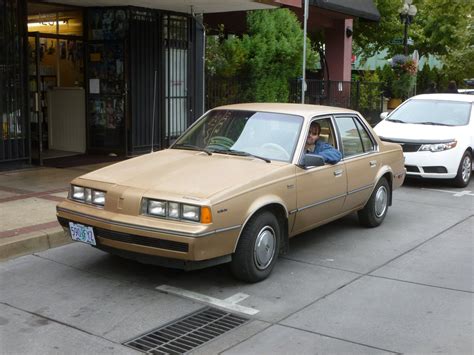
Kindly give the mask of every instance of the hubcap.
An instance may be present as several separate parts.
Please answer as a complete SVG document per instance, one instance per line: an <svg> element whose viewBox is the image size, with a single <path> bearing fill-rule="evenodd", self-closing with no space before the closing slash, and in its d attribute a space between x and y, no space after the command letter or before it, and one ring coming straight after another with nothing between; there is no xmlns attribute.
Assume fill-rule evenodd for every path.
<svg viewBox="0 0 474 355"><path fill-rule="evenodd" d="M471 160L469 156L465 156L463 160L462 167L462 178L464 182L467 182L469 180L471 173L472 168L471 164Z"/></svg>
<svg viewBox="0 0 474 355"><path fill-rule="evenodd" d="M375 215L380 218L380 217L384 215L385 212L387 207L388 195L387 188L384 186L380 186L380 187L377 191L375 197Z"/></svg>
<svg viewBox="0 0 474 355"><path fill-rule="evenodd" d="M254 258L255 264L258 269L263 270L269 266L273 259L275 251L276 239L275 232L270 226L266 226L261 229L256 239L254 251Z"/></svg>

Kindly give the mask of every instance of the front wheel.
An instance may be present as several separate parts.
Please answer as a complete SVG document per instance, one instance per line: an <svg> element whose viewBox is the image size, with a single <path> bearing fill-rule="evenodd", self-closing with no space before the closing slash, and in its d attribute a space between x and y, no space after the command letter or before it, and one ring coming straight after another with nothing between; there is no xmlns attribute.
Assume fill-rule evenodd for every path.
<svg viewBox="0 0 474 355"><path fill-rule="evenodd" d="M460 162L458 169L457 174L453 181L454 186L459 187L466 187L468 184L470 180L472 169L472 159L470 151L466 151L463 156Z"/></svg>
<svg viewBox="0 0 474 355"><path fill-rule="evenodd" d="M275 264L278 254L281 233L278 221L273 213L266 211L251 218L245 227L242 233L231 262L231 269L234 276L241 280L252 283L263 280L269 276Z"/></svg>
<svg viewBox="0 0 474 355"><path fill-rule="evenodd" d="M358 211L358 215L360 224L366 227L370 228L379 226L383 221L387 213L388 209L390 193L390 188L388 183L385 178L381 178L375 188L366 205L362 210Z"/></svg>

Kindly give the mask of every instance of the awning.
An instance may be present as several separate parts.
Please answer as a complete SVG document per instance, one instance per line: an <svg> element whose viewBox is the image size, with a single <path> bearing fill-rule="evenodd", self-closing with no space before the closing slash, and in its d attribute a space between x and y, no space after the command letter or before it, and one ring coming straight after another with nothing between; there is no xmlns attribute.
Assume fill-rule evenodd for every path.
<svg viewBox="0 0 474 355"><path fill-rule="evenodd" d="M310 5L329 10L353 16L372 21L380 21L380 14L373 1L374 0L353 0L349 1L345 0L310 0Z"/></svg>
<svg viewBox="0 0 474 355"><path fill-rule="evenodd" d="M254 0L168 0L52 0L54 1L47 1L61 4L85 7L104 6L133 6L165 10L186 13L213 13L264 9L268 9L277 7L281 5L272 1Z"/></svg>

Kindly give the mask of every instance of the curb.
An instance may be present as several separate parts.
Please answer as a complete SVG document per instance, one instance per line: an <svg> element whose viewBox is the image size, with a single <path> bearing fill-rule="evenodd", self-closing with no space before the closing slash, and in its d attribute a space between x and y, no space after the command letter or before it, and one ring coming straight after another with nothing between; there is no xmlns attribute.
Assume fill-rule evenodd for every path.
<svg viewBox="0 0 474 355"><path fill-rule="evenodd" d="M18 257L31 254L64 245L72 242L71 238L69 238L61 227L56 227L47 230L8 238L4 241L0 241L0 261L6 261Z"/></svg>

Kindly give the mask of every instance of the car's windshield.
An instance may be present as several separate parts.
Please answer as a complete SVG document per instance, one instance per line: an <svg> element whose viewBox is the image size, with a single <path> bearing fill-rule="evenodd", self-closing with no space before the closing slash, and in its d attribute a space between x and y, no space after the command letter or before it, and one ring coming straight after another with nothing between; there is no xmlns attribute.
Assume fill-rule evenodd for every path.
<svg viewBox="0 0 474 355"><path fill-rule="evenodd" d="M391 114L386 120L407 123L454 126L468 125L471 109L471 102L466 102L439 100L429 100L415 99L407 102Z"/></svg>
<svg viewBox="0 0 474 355"><path fill-rule="evenodd" d="M201 150L212 153L214 152L227 154L252 155L266 159L290 162L293 156L300 132L303 120L301 116L264 112L233 110L213 110L200 120L180 137L171 148Z"/></svg>

